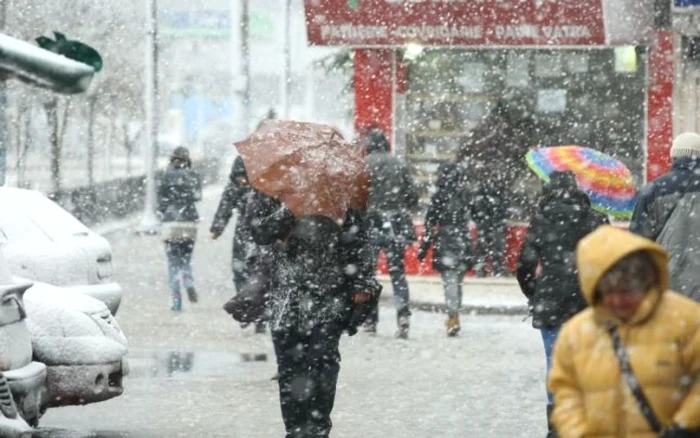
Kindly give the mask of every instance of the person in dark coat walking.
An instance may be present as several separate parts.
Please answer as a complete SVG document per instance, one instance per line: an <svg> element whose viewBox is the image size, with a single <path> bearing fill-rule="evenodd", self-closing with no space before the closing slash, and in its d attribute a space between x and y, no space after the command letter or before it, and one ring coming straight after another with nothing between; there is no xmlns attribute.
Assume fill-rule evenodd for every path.
<svg viewBox="0 0 700 438"><path fill-rule="evenodd" d="M540 330L543 339L548 373L551 368L552 350L561 326L573 316L587 306L586 302L580 291L575 260L575 252L578 242L599 226L610 221L606 217L593 211L588 196L578 188L574 174L570 172L553 172L550 176L550 181L544 186L538 207L538 211L531 221L518 262L517 279L523 293L527 298L533 319L532 326ZM548 392L548 419L551 415L553 399L552 395ZM538 265L541 265L541 275L536 275Z"/></svg>
<svg viewBox="0 0 700 438"><path fill-rule="evenodd" d="M491 262L491 271L493 275L500 276L505 275L505 234L508 211L507 193L509 192L507 182L502 175L487 170L498 165L486 165L480 170L492 176L487 178L483 177L475 180L471 188L471 193L469 201L470 214L477 231L476 253L477 271L477 276L482 277L486 275L486 269L489 259Z"/></svg>
<svg viewBox="0 0 700 438"><path fill-rule="evenodd" d="M168 266L168 276L172 299L172 311L182 311L181 282L187 292L189 302L197 303L197 298L191 264L191 260L197 233L197 224L199 217L195 204L201 200L202 194L201 178L191 167L191 161L188 149L184 147L177 147L172 153L169 166L163 176L158 189L158 214L163 224L163 236L165 241Z"/></svg>
<svg viewBox="0 0 700 438"><path fill-rule="evenodd" d="M433 196L425 219L425 236L418 255L419 260L424 260L431 242L433 246L433 268L441 273L448 316L447 324L447 335L451 337L457 335L460 330L459 312L462 304L462 283L465 273L474 266L472 245L469 228L469 207L470 203L465 169L461 165L450 163L443 163L438 170L437 190Z"/></svg>
<svg viewBox="0 0 700 438"><path fill-rule="evenodd" d="M238 218L234 235L232 250L232 271L236 290L240 290L246 282L246 270L245 263L246 243L253 241L249 231L240 219L245 213L246 198L251 191L242 157L238 156L234 161L228 180L223 192L210 229L211 238L215 240L221 236L233 215L234 211L238 212Z"/></svg>
<svg viewBox="0 0 700 438"><path fill-rule="evenodd" d="M700 236L700 135L693 133L683 133L676 137L671 148L672 167L669 172L644 186L639 192L629 230L657 242L669 252L670 257L669 266L672 289L700 303Z"/></svg>
<svg viewBox="0 0 700 438"><path fill-rule="evenodd" d="M491 262L491 272L498 276L507 274L505 263L505 234L509 208L525 202L518 198L514 186L520 175L527 171L522 158L534 142L535 122L528 114L529 106L524 96L515 93L511 96L499 99L485 119L477 125L458 152L458 160L467 166L474 192L471 197L473 203L471 213L477 232L476 250L477 262L477 276L485 276L489 258Z"/></svg>
<svg viewBox="0 0 700 438"><path fill-rule="evenodd" d="M250 187L246 170L242 159L239 155L234 161L227 184L222 195L210 229L211 239L216 240L223 233L231 218L234 211L238 212L232 247L232 257L231 264L234 284L236 293L240 293L254 275L257 280L262 269L257 268L255 263L260 260L260 252L252 238L249 222L246 218L246 208L251 199L253 189ZM256 333L265 333L265 322L261 320L256 323ZM249 324L242 323L241 327L245 327Z"/></svg>
<svg viewBox="0 0 700 438"><path fill-rule="evenodd" d="M417 240L412 218L412 212L418 205L418 194L408 168L404 163L391 153L389 143L384 134L379 129L373 129L367 134L366 145L368 154L365 160L371 179L371 185L367 213L370 240L374 250L375 260L381 250L385 250L395 298L398 326L397 337L407 339L410 324L409 290L405 272L404 260L406 247ZM378 308L375 308L365 326L365 331L375 334L378 321Z"/></svg>
<svg viewBox="0 0 700 438"><path fill-rule="evenodd" d="M318 216L295 218L287 208L277 200L256 191L251 227L253 237L259 245L271 245L275 261L275 268L272 273L270 296L271 319L270 324L278 368L278 380L281 408L287 438L328 437L332 426L330 416L334 403L340 361L339 342L342 332L346 330L353 304L371 299L373 276L372 265L364 243L364 227L361 215L350 210L342 227L330 219Z"/></svg>

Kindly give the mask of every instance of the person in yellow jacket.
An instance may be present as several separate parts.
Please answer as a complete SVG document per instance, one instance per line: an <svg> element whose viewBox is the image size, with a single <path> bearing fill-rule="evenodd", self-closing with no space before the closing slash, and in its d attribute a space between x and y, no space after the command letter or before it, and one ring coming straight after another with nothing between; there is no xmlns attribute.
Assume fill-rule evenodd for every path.
<svg viewBox="0 0 700 438"><path fill-rule="evenodd" d="M564 325L555 346L552 370L548 382L554 401L553 423L561 438L606 437L700 437L700 341L700 304L669 290L668 256L663 248L651 241L611 226L602 226L581 240L577 248L577 263L582 292L589 306ZM611 336L612 330L618 334L632 371L662 430L655 432L623 374Z"/></svg>

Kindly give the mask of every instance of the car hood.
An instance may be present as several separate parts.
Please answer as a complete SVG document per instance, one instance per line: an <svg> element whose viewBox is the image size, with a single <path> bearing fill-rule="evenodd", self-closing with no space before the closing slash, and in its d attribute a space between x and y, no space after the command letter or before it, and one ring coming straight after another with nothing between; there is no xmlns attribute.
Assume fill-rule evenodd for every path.
<svg viewBox="0 0 700 438"><path fill-rule="evenodd" d="M24 300L27 312L27 324L31 334L35 359L50 365L70 365L101 364L119 361L127 354L128 346L125 336L109 311L103 303L93 298L61 288L42 283L36 283L25 294Z"/></svg>

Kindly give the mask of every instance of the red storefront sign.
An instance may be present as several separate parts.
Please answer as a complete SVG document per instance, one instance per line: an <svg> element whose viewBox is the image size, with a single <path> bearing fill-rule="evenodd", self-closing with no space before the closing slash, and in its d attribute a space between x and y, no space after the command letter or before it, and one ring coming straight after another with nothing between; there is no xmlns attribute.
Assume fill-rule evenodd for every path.
<svg viewBox="0 0 700 438"><path fill-rule="evenodd" d="M601 45L605 44L605 28L601 0L372 0L305 0L306 19L309 43L316 45L389 46L416 43L430 45Z"/></svg>

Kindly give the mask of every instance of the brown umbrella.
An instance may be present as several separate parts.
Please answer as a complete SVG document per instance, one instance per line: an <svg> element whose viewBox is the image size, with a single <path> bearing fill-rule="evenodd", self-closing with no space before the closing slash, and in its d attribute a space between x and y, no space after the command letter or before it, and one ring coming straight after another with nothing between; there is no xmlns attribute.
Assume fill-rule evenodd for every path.
<svg viewBox="0 0 700 438"><path fill-rule="evenodd" d="M320 215L342 222L349 208L364 208L368 197L369 177L360 153L345 142L338 131L327 125L279 120L267 120L248 139L235 143L245 166L251 186L282 201L297 218L305 216Z"/></svg>

